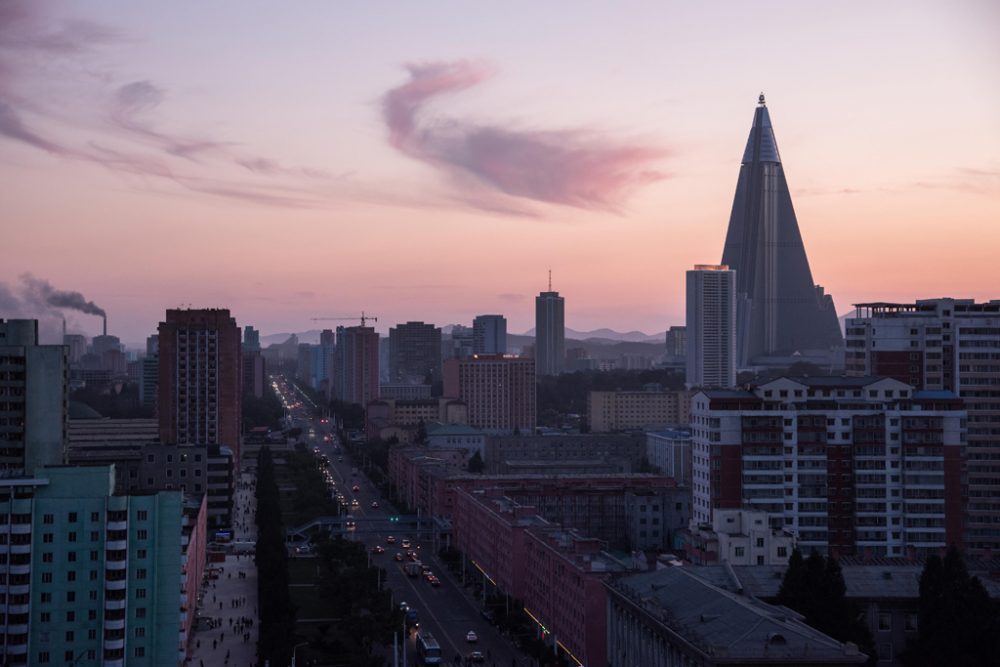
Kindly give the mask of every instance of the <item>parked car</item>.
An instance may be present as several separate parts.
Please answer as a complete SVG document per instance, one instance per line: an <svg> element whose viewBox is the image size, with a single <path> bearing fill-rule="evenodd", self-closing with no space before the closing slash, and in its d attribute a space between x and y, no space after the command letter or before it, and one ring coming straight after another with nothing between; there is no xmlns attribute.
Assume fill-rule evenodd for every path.
<svg viewBox="0 0 1000 667"><path fill-rule="evenodd" d="M485 664L485 658L482 652L478 651L474 651L469 654L468 659L471 664Z"/></svg>
<svg viewBox="0 0 1000 667"><path fill-rule="evenodd" d="M394 556L394 561L400 562L404 560L403 554L401 552L397 552Z"/></svg>
<svg viewBox="0 0 1000 667"><path fill-rule="evenodd" d="M478 636L474 631L470 630L466 636L466 642L474 643L478 641Z"/></svg>
<svg viewBox="0 0 1000 667"><path fill-rule="evenodd" d="M396 543L396 539L393 535L389 535L386 540L387 544L391 545Z"/></svg>

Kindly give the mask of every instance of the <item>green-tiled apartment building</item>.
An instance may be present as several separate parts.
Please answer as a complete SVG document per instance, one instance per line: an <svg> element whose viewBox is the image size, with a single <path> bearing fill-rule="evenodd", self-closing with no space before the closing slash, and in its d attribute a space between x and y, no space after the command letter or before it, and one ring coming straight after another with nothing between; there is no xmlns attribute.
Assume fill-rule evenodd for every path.
<svg viewBox="0 0 1000 667"><path fill-rule="evenodd" d="M142 495L114 495L114 469L110 466L84 467L52 466L37 468L32 477L0 478L0 655L2 664L60 665L121 667L175 665L181 660L182 521L183 499L181 491L164 491Z"/></svg>

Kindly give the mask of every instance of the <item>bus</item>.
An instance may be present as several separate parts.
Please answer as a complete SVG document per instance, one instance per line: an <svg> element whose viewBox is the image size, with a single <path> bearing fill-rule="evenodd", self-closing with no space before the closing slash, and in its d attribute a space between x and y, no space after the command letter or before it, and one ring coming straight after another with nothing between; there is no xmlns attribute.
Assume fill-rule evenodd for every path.
<svg viewBox="0 0 1000 667"><path fill-rule="evenodd" d="M442 652L440 646L434 637L429 632L421 632L417 638L417 651L420 664L427 665L437 665L442 663Z"/></svg>

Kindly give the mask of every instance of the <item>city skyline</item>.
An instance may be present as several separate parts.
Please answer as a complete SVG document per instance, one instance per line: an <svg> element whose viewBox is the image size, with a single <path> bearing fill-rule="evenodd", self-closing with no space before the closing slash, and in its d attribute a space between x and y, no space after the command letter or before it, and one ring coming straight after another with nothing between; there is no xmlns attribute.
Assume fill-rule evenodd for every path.
<svg viewBox="0 0 1000 667"><path fill-rule="evenodd" d="M691 7L631 4L631 11L556 5L514 12L443 4L438 20L405 5L381 19L357 8L316 3L297 16L263 4L239 15L221 6L190 10L104 1L81 6L45 2L7 4L0 14L0 157L7 257L0 276L0 313L15 317L23 273L81 293L109 313L109 332L132 344L152 333L165 308L228 307L237 321L269 333L312 329L311 317L369 312L379 315L381 333L397 322L470 323L476 313L503 312L513 333L532 327L531 301L552 268L555 288L571 301L565 322L570 328L661 331L684 321L684 273L692 264L720 261L739 163L755 100L762 89L779 130L783 162L815 281L835 296L840 316L858 302L941 297L988 299L999 240L991 225L1000 217L1000 106L1000 14L992 3L841 5L834 11L773 2L766 11L733 6L727 16ZM70 330L99 334L99 318L70 316Z"/></svg>

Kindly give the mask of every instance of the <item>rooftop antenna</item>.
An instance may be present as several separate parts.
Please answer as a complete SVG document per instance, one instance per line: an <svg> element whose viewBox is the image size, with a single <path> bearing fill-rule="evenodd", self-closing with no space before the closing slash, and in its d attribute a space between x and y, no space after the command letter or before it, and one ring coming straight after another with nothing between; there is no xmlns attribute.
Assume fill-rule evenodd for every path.
<svg viewBox="0 0 1000 667"><path fill-rule="evenodd" d="M548 291L551 292L552 290L552 278L551 276L552 272L550 268L548 271Z"/></svg>
<svg viewBox="0 0 1000 667"><path fill-rule="evenodd" d="M759 96L758 100L759 106L765 106L765 96L763 92L764 91L762 91Z"/></svg>

